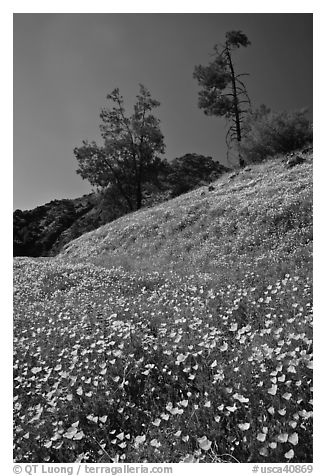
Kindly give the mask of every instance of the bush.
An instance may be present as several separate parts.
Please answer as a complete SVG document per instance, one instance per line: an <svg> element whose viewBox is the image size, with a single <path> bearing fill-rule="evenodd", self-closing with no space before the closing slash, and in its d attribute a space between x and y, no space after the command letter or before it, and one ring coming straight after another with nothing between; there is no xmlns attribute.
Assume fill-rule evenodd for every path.
<svg viewBox="0 0 326 476"><path fill-rule="evenodd" d="M221 174L228 170L228 169L218 162L213 160L212 158L194 153L189 153L181 157L175 158L170 165L170 172L167 180L171 188L171 196L174 197L187 192L199 186L217 179Z"/></svg>
<svg viewBox="0 0 326 476"><path fill-rule="evenodd" d="M299 111L289 112L285 111L279 112L273 112L265 106L263 104L258 110L248 116L243 128L244 132L244 138L241 144L241 153L246 163L260 162L271 156L281 153L287 153L300 148L313 141L313 137L312 124L306 116L306 111Z"/></svg>

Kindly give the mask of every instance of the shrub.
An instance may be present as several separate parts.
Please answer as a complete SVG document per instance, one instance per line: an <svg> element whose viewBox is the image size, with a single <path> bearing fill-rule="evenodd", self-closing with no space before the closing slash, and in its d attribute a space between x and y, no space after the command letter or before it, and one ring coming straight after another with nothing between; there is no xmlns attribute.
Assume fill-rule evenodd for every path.
<svg viewBox="0 0 326 476"><path fill-rule="evenodd" d="M210 157L208 157L194 153L189 153L181 157L175 158L170 165L170 172L168 179L171 189L171 195L174 197L187 192L199 186L216 179L228 169L217 161L216 162Z"/></svg>
<svg viewBox="0 0 326 476"><path fill-rule="evenodd" d="M271 156L281 153L287 153L300 148L313 141L313 137L312 124L306 116L306 111L299 111L289 112L285 111L277 112L273 112L263 105L257 110L248 116L244 126L245 136L241 145L241 153L246 163L260 162Z"/></svg>

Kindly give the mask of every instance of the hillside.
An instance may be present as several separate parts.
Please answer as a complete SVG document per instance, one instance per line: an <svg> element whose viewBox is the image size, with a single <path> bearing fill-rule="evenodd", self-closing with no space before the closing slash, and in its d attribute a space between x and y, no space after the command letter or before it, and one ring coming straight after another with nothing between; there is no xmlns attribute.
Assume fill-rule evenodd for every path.
<svg viewBox="0 0 326 476"><path fill-rule="evenodd" d="M58 254L64 245L88 231L92 231L102 225L112 221L126 213L125 208L116 206L104 193L92 193L76 199L69 199L55 200L30 210L15 210L13 216L13 256L54 256ZM158 202L168 199L169 192L157 194L155 197L148 197L145 201L145 206L152 206L154 202Z"/></svg>
<svg viewBox="0 0 326 476"><path fill-rule="evenodd" d="M128 205L116 192L109 187L103 190L74 199L55 200L31 210L15 210L13 217L13 256L56 256L63 246L86 232L91 231L130 212ZM209 157L202 156L197 154L188 154L176 159L170 164L166 163L166 171L152 183L143 184L142 208L152 207L184 192L195 189L201 185L208 184L230 169Z"/></svg>
<svg viewBox="0 0 326 476"><path fill-rule="evenodd" d="M121 266L128 271L177 271L195 273L199 271L230 275L230 271L244 273L256 265L265 270L277 268L280 275L300 268L303 262L310 261L312 241L312 153L305 154L305 163L289 168L286 164L286 159L281 157L262 164L253 165L240 171L225 174L210 187L203 187L157 206L127 215L90 233L86 234L65 246L60 256L82 261L88 260L102 266Z"/></svg>
<svg viewBox="0 0 326 476"><path fill-rule="evenodd" d="M157 206L129 214L86 234L67 244L58 256L49 258L14 258L14 456L16 462L215 462L312 463L312 152L300 154L297 165L282 157L226 174L209 187L205 186Z"/></svg>
<svg viewBox="0 0 326 476"><path fill-rule="evenodd" d="M54 200L50 202L31 210L15 210L13 217L13 239L14 237L13 250L14 256L42 256L51 255L58 246L63 239L63 233L67 235L67 231L76 223L80 223L80 229L84 224L84 229L88 230L84 219L96 205L97 200L95 194L91 194L77 199L70 199ZM76 233L71 233L73 239L81 234Z"/></svg>

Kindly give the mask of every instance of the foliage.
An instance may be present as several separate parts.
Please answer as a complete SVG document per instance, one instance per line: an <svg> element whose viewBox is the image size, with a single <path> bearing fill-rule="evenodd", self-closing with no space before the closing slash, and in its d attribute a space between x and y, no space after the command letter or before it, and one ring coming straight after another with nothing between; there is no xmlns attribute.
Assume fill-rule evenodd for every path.
<svg viewBox="0 0 326 476"><path fill-rule="evenodd" d="M246 47L250 45L250 42L245 34L240 31L230 31L226 33L226 39L223 45L215 45L214 50L215 59L210 62L208 66L196 65L193 76L202 88L199 94L199 99L198 106L203 110L206 115L223 116L231 122L226 137L227 144L229 149L232 142L236 140L239 146L242 138L242 123L250 102L245 85L240 78L247 74L236 74L234 68L232 57L232 52L241 46ZM239 156L240 165L244 165L240 155Z"/></svg>
<svg viewBox="0 0 326 476"><path fill-rule="evenodd" d="M101 188L111 186L125 201L130 211L138 209L142 206L144 183L157 181L162 165L160 155L165 151L164 139L159 126L159 120L151 113L160 103L152 98L150 92L141 84L132 116L128 116L125 111L124 102L118 88L106 97L113 105L109 107L103 108L100 115L102 122L100 127L104 145L100 147L94 142L84 141L82 146L73 150L79 166L77 173L81 175L83 179L87 179L94 186Z"/></svg>
<svg viewBox="0 0 326 476"><path fill-rule="evenodd" d="M288 112L284 111L278 112L273 112L263 104L259 109L248 115L244 126L246 131L245 138L241 144L241 151L244 158L247 163L260 162L271 156L278 154L284 154L298 149L308 144L312 143L313 137L312 125L310 121L306 116L306 111L302 111Z"/></svg>
<svg viewBox="0 0 326 476"><path fill-rule="evenodd" d="M171 196L174 197L187 192L204 183L210 182L217 179L227 169L218 162L216 162L210 157L205 157L205 156L193 153L189 153L181 157L175 159L170 164L170 172L167 179L171 189Z"/></svg>

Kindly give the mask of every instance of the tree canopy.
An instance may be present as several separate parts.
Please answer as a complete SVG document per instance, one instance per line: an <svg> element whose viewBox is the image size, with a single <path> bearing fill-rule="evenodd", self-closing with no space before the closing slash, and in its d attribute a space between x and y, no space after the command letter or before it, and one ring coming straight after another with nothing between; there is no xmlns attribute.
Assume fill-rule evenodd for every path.
<svg viewBox="0 0 326 476"><path fill-rule="evenodd" d="M118 88L114 89L107 97L111 105L102 108L100 116L101 120L100 130L104 145L99 146L94 142L83 141L83 146L74 148L74 153L78 163L77 173L90 182L94 186L101 189L110 187L124 199L130 210L139 209L142 205L144 185L148 182L157 182L160 170L164 163L160 156L164 153L165 147L163 134L160 129L160 120L153 115L152 111L160 105L158 101L152 98L150 92L141 84L133 112L129 117L126 112L123 99Z"/></svg>

